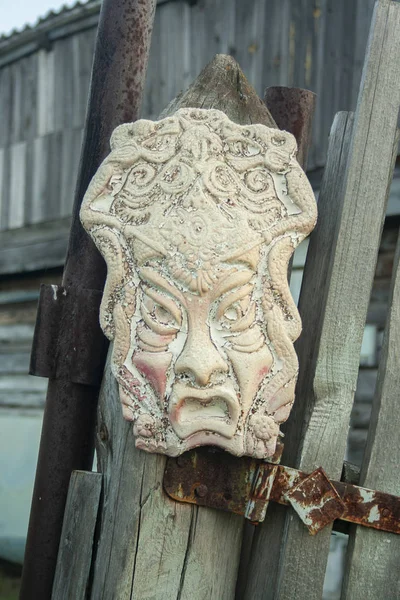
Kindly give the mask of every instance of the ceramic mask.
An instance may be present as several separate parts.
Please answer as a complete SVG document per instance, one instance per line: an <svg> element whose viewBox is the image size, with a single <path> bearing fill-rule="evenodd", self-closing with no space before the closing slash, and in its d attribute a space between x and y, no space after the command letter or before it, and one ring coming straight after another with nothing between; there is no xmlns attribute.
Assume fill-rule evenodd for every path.
<svg viewBox="0 0 400 600"><path fill-rule="evenodd" d="M180 109L172 116L156 122L142 120L116 128L111 139L111 151L92 180L81 208L81 221L107 262L108 274L99 318L106 337L113 341L112 370L118 382L124 418L132 421L138 449L176 456L195 446L214 445L234 454L266 458L274 453L281 423L287 419L293 403L298 364L293 344L301 332L301 321L287 283L287 265L294 250L316 224L316 204L310 184L296 160L296 141L292 134L260 125L238 126L218 110Z"/></svg>

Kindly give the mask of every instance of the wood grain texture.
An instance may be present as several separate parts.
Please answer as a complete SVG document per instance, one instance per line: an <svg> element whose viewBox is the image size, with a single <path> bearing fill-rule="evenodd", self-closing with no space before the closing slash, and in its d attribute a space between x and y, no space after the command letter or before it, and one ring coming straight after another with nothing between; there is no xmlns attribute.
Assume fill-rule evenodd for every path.
<svg viewBox="0 0 400 600"><path fill-rule="evenodd" d="M312 352L317 353L317 338L328 316L324 312L324 298L326 294L327 274L332 256L332 249L339 225L341 211L338 205L340 190L346 167L353 126L353 115L346 113L338 113L332 127L326 168L324 174L318 204L319 216L317 226L310 238L304 275L304 286L308 286L308 310L301 313L303 324L303 333L299 340L308 342L307 352L299 353L300 369L299 386L307 374L311 379L310 385L312 388L312 367L315 371L315 357ZM288 509L271 503L268 508L266 520L256 531L253 542L251 564L248 575L245 599L251 600L258 597L272 600L276 597L279 584L279 552L283 545L285 525ZM294 409L298 412L299 396L297 392ZM309 534L301 521L299 530ZM291 516L294 522L298 518L293 512ZM301 426L301 421L296 419L297 428ZM282 460L282 464L289 464L287 458ZM287 565L287 573L292 573L291 567ZM324 540L328 545L323 549L328 551L329 540ZM304 305L304 291L307 287L303 287L302 296ZM317 539L321 539L324 532L320 532ZM288 442L285 437L285 448Z"/></svg>
<svg viewBox="0 0 400 600"><path fill-rule="evenodd" d="M394 263L389 309L377 382L377 387L373 403L371 420L360 478L360 485L396 495L400 494L398 467L400 460L400 450L398 441L399 421L398 403L399 399L400 379L399 363L400 355L400 237ZM342 595L343 600L375 600L383 595L387 598L400 598L400 573L398 567L398 558L400 554L400 537L392 534L353 527L350 533L349 545L346 563L346 569Z"/></svg>
<svg viewBox="0 0 400 600"><path fill-rule="evenodd" d="M51 267L62 266L64 262L71 222L71 217L65 218L29 226L19 229L2 232L0 243L0 274L7 274L39 270Z"/></svg>
<svg viewBox="0 0 400 600"><path fill-rule="evenodd" d="M10 193L10 200L8 220L8 226L10 229L15 228L22 227L24 223L25 207L25 185L26 163L26 142L20 142L14 144L10 147L11 153Z"/></svg>
<svg viewBox="0 0 400 600"><path fill-rule="evenodd" d="M329 207L321 192L319 225L311 238L300 303L304 333L297 345L300 367L295 406L286 428L285 453L282 462L310 472L321 465L332 479L340 476L346 446L350 415L356 384L361 344L381 232L397 146L397 119L400 100L400 47L398 40L400 5L383 0L376 7L360 93L346 173L341 186L340 178L330 182L331 192L337 186ZM276 521L271 528L281 528L279 561L268 562L268 571L277 572L276 589L267 596L281 600L321 599L329 542L330 528L326 528L313 539L292 511L288 511L285 522ZM264 544L264 554L270 553L267 527L262 527L263 545L259 540L255 547L260 551ZM265 571L265 561L258 560L255 553L252 573ZM256 597L262 588L253 586L248 598Z"/></svg>
<svg viewBox="0 0 400 600"><path fill-rule="evenodd" d="M85 600L90 570L94 533L102 484L102 474L80 471L73 471L71 476L66 505L65 517L62 530L52 595L52 600Z"/></svg>
<svg viewBox="0 0 400 600"><path fill-rule="evenodd" d="M38 69L37 100L36 108L37 114L37 132L40 137L54 130L55 124L54 113L55 115L55 57L54 50L49 51L43 50L38 51Z"/></svg>
<svg viewBox="0 0 400 600"><path fill-rule="evenodd" d="M147 454L135 448L131 425L123 420L117 387L108 362L100 398L98 437L98 453L100 468L104 475L104 499L102 508L101 523L91 596L92 600L123 599L231 600L234 595L240 552L243 519L236 515L174 502L163 492L162 483L166 457ZM245 80L236 62L230 57L218 56L204 70L184 95L170 105L164 116L184 106L222 109L231 119L241 123L256 122L273 123L268 111Z"/></svg>

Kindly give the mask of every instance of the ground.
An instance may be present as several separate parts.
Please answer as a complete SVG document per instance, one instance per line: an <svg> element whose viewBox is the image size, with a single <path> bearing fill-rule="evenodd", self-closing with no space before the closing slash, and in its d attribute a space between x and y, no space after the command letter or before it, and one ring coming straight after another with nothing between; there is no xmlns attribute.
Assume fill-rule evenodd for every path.
<svg viewBox="0 0 400 600"><path fill-rule="evenodd" d="M21 572L21 567L16 565L11 564L0 560L0 600L18 600L19 592L20 588Z"/></svg>

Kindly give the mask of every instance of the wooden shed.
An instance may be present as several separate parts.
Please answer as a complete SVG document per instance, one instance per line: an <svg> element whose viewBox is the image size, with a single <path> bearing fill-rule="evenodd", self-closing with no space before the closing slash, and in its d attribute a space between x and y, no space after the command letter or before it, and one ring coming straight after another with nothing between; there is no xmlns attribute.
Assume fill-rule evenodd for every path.
<svg viewBox="0 0 400 600"><path fill-rule="evenodd" d="M47 381L27 376L39 283L59 283L65 257L100 5L100 0L90 0L41 18L36 26L0 38L0 240L0 422L1 456L7 456L8 467L0 470L0 533L0 556L21 561ZM155 118L176 94L188 85L217 52L234 55L260 96L267 85L303 86L317 93L317 108L313 130L313 143L309 157L308 174L317 195L325 161L330 127L335 113L341 110L354 110L374 0L158 0L142 117ZM375 381L397 231L400 223L400 166L392 186L361 357L361 366L349 442L348 458L358 464L361 459ZM291 283L294 295L298 296L307 244L303 244L296 253ZM16 508L3 528L5 508L11 501ZM12 466L13 480L4 475Z"/></svg>

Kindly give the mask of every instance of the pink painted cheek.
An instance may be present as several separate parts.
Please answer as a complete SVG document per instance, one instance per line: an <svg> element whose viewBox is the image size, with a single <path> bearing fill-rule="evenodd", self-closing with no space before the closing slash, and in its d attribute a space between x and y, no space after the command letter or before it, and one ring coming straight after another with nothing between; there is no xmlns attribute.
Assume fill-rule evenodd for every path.
<svg viewBox="0 0 400 600"><path fill-rule="evenodd" d="M264 378L270 371L270 365L264 365L258 372L258 384L260 384Z"/></svg>
<svg viewBox="0 0 400 600"><path fill-rule="evenodd" d="M170 367L172 359L172 354L167 352L158 354L142 351L135 353L132 359L132 362L136 367L140 373L144 376L161 400L164 398L166 389L168 371Z"/></svg>

